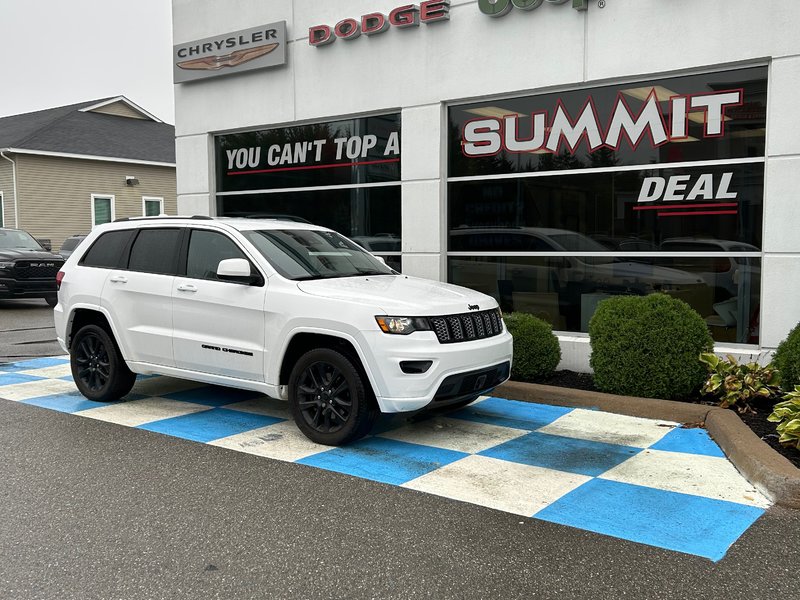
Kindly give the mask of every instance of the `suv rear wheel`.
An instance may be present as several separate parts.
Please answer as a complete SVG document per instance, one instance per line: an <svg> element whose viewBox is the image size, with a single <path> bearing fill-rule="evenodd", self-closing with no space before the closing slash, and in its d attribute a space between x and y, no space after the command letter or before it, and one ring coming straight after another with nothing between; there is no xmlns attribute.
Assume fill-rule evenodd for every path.
<svg viewBox="0 0 800 600"><path fill-rule="evenodd" d="M91 324L83 327L77 332L72 343L70 358L72 375L79 390L87 399L99 402L107 402L117 400L129 393L137 376L129 370L114 341L104 329L96 325Z"/></svg>
<svg viewBox="0 0 800 600"><path fill-rule="evenodd" d="M328 445L342 445L362 437L368 433L378 416L377 406L368 384L349 357L333 349L321 348L312 350L301 356L291 373L289 381L289 395L291 411L298 428L313 442Z"/></svg>

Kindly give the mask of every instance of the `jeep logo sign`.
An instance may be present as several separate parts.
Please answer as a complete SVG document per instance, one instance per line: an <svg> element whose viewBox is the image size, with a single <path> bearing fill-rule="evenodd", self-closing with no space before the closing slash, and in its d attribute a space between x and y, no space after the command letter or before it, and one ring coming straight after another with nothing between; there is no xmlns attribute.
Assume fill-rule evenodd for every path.
<svg viewBox="0 0 800 600"><path fill-rule="evenodd" d="M571 0L479 0L478 4L481 12L491 17L501 17L506 15L515 7L519 9L529 11L538 8L544 3L553 4L564 4ZM588 10L588 0L572 0L572 6L575 10L584 11Z"/></svg>

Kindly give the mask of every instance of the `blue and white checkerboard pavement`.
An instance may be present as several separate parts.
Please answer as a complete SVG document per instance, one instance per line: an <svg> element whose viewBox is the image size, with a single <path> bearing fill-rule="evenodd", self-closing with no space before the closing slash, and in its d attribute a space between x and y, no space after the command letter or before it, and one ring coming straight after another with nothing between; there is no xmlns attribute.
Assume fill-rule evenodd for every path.
<svg viewBox="0 0 800 600"><path fill-rule="evenodd" d="M488 397L456 412L411 423L406 421L341 449L316 445L303 436L290 419L286 403L254 393L162 377L140 377L130 395L123 401L105 404L88 401L76 391L65 356L0 365L0 398L164 434L278 460L293 462L398 486L718 561L732 544L763 514L770 502L738 473L703 429L681 429L678 424L593 411L521 402Z"/></svg>

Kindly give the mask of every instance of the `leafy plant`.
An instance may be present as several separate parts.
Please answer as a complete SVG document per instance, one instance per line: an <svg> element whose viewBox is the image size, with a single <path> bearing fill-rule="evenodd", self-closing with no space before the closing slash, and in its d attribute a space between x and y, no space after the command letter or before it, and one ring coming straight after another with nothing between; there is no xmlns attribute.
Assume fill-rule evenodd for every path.
<svg viewBox="0 0 800 600"><path fill-rule="evenodd" d="M800 384L800 324L798 324L778 346L772 363L781 371L781 377L783 389L787 391L791 391L792 387Z"/></svg>
<svg viewBox="0 0 800 600"><path fill-rule="evenodd" d="M528 381L544 378L552 374L560 361L561 355L560 345L557 337L553 334L550 324L530 314L518 312L504 315L504 321L513 338L514 359L512 369L512 378L516 380Z"/></svg>
<svg viewBox="0 0 800 600"><path fill-rule="evenodd" d="M712 350L713 342L705 322L699 314L683 301L664 294L657 293L646 296L618 296L601 301L588 326L592 351L590 361L598 389L611 393L644 397L672 399L689 396L701 388L706 376L705 370L697 359L698 354Z"/></svg>
<svg viewBox="0 0 800 600"><path fill-rule="evenodd" d="M777 431L780 435L779 442L785 445L796 448L800 451L800 385L795 385L794 390L783 396L784 401L779 403L774 406L773 411L767 419L771 422L778 422Z"/></svg>
<svg viewBox="0 0 800 600"><path fill-rule="evenodd" d="M728 355L726 360L720 358L712 353L702 353L699 358L700 362L707 366L709 376L703 388L703 393L712 394L719 399L719 405L723 408L735 407L741 413L753 411L750 405L751 400L761 398L766 399L774 396L779 392L780 372L771 364L763 366L756 362L752 362L740 364L733 355Z"/></svg>

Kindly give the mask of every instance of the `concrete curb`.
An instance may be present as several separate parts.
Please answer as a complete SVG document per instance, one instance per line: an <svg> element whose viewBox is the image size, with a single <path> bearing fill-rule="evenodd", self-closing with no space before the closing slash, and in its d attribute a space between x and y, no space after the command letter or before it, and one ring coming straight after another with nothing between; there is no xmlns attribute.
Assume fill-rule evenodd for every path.
<svg viewBox="0 0 800 600"><path fill-rule="evenodd" d="M594 408L613 413L646 418L703 424L711 436L742 475L777 505L792 508L800 508L800 470L785 458L776 452L751 431L732 410L695 404L664 400L630 397L536 384L509 381L494 390L493 395L504 398L545 404L581 408Z"/></svg>

